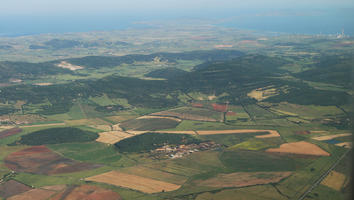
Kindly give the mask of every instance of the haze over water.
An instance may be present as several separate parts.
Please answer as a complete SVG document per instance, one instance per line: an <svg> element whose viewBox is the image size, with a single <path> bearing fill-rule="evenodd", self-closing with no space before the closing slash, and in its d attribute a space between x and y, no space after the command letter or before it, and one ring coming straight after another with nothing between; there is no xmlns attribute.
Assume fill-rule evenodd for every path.
<svg viewBox="0 0 354 200"><path fill-rule="evenodd" d="M111 0L103 0L97 5L97 1L89 0L84 1L80 0L71 3L67 0L58 1L54 0L46 3L42 0L3 0L0 15L0 36L13 36L31 34L77 32L112 30L116 30L128 28L144 28L149 26L136 22L151 22L158 21L166 22L170 20L179 21L179 24L187 23L191 20L198 20L215 25L235 28L278 32L308 34L335 34L344 30L346 35L354 35L354 2L343 0L337 3L327 0L313 0L309 3L302 0L297 1L289 0L280 1L276 0L263 1L259 0L250 0L249 4L238 0L223 0L219 1L203 0L188 1L184 0L177 1L173 0L153 0L149 1L133 0L129 3L115 3ZM21 7L14 7L15 2Z"/></svg>

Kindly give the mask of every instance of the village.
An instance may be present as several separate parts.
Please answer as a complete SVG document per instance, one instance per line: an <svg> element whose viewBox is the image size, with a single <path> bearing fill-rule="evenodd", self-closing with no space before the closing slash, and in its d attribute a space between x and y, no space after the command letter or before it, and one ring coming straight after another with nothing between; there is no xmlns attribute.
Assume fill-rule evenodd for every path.
<svg viewBox="0 0 354 200"><path fill-rule="evenodd" d="M170 159L180 158L186 156L195 152L220 149L223 146L212 141L206 141L208 142L203 142L198 144L192 143L194 144L183 145L185 144L177 145L172 145L166 144L163 146L154 150L151 150L151 156L157 159L169 158Z"/></svg>

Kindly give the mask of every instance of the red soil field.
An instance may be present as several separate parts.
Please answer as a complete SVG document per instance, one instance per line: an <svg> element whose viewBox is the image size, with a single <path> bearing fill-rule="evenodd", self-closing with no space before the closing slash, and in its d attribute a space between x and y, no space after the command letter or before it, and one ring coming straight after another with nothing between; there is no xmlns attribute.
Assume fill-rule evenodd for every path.
<svg viewBox="0 0 354 200"><path fill-rule="evenodd" d="M32 189L32 188L28 186L13 180L10 180L4 183L0 184L0 197L4 198L8 198L15 195L25 192Z"/></svg>
<svg viewBox="0 0 354 200"><path fill-rule="evenodd" d="M213 103L212 106L215 111L222 112L227 112L227 105L224 105Z"/></svg>
<svg viewBox="0 0 354 200"><path fill-rule="evenodd" d="M197 103L192 103L191 106L194 107L198 108L202 108L205 106L203 104Z"/></svg>
<svg viewBox="0 0 354 200"><path fill-rule="evenodd" d="M83 185L79 186L73 186L68 188L64 191L56 195L49 200L120 200L122 199L119 194L111 190L100 188L96 186L88 185Z"/></svg>
<svg viewBox="0 0 354 200"><path fill-rule="evenodd" d="M23 130L19 128L13 128L11 129L5 130L0 132L0 139L5 138L9 136L14 135L21 132Z"/></svg>
<svg viewBox="0 0 354 200"><path fill-rule="evenodd" d="M33 147L27 148L9 155L4 159L5 166L14 171L48 175L52 174L69 173L92 169L100 167L102 165L84 163L78 162L70 159L64 158L58 154L53 152L45 146L35 146Z"/></svg>

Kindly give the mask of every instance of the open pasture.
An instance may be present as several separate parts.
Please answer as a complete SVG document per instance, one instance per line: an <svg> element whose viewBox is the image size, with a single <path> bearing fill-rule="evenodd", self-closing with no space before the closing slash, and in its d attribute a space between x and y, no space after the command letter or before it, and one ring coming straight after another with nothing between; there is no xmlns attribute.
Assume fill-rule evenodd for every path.
<svg viewBox="0 0 354 200"><path fill-rule="evenodd" d="M299 116L304 119L308 119L325 118L332 115L333 116L340 115L344 112L335 106L327 106L307 105L300 105L288 103L279 103L279 104L272 106L271 109L272 110L279 112L281 112L288 115L295 116Z"/></svg>
<svg viewBox="0 0 354 200"><path fill-rule="evenodd" d="M187 120L204 121L208 121L213 122L222 120L222 116L220 112L215 111L203 108L189 107L179 107L181 108L170 109L172 110L163 111L155 113L150 114L156 116L167 116L174 117Z"/></svg>
<svg viewBox="0 0 354 200"><path fill-rule="evenodd" d="M106 173L86 178L85 180L87 181L91 181L109 184L121 187L137 190L146 193L157 193L166 191L173 191L178 189L182 186L174 184L143 177L115 171L111 171Z"/></svg>
<svg viewBox="0 0 354 200"><path fill-rule="evenodd" d="M215 177L205 180L200 181L196 181L197 185L217 188L221 188L242 187L256 185L267 184L272 183L276 183L287 177L291 175L292 172L235 172L237 173L225 174L219 174Z"/></svg>
<svg viewBox="0 0 354 200"><path fill-rule="evenodd" d="M119 194L111 190L106 189L91 185L82 185L80 186L72 186L67 188L67 189L51 198L49 199L52 200L120 200L122 199Z"/></svg>
<svg viewBox="0 0 354 200"><path fill-rule="evenodd" d="M49 145L49 148L56 152L57 152L66 157L78 161L92 163L96 163L109 165L113 165L121 159L121 157L114 147L114 146L96 142L91 142L87 143L73 143L61 144Z"/></svg>
<svg viewBox="0 0 354 200"><path fill-rule="evenodd" d="M225 151L220 155L220 159L225 166L235 171L240 172L248 172L269 171L291 171L295 170L296 166L295 160L290 158L286 156L269 154L264 152L256 151L236 150L238 151Z"/></svg>
<svg viewBox="0 0 354 200"><path fill-rule="evenodd" d="M45 146L36 146L28 148L10 154L4 159L5 166L14 171L19 172L25 172L37 174L46 174L44 175L67 173L76 172L86 170L94 169L100 167L101 165L90 164L86 163L81 163L70 159L64 158L58 154L53 152Z"/></svg>
<svg viewBox="0 0 354 200"><path fill-rule="evenodd" d="M247 150L259 150L271 147L271 145L261 140L254 138L252 138L248 140L232 146L227 149L230 150L234 150L238 149Z"/></svg>
<svg viewBox="0 0 354 200"><path fill-rule="evenodd" d="M256 185L258 186L253 186L234 189L227 189L217 192L206 192L198 195L196 199L197 200L235 200L235 197L240 200L276 200L274 199L281 200L287 200L288 198L279 193L276 189L276 188L270 185Z"/></svg>
<svg viewBox="0 0 354 200"><path fill-rule="evenodd" d="M179 123L180 122L175 120L164 118L146 118L142 119L135 119L127 121L121 123L120 126L124 130L136 130L140 131L149 130L155 130L164 129L175 128Z"/></svg>
<svg viewBox="0 0 354 200"><path fill-rule="evenodd" d="M21 132L23 130L19 128L10 128L12 129L8 129L6 130L0 131L0 139L8 137L16 134Z"/></svg>
<svg viewBox="0 0 354 200"><path fill-rule="evenodd" d="M309 143L304 141L300 141L300 142L287 143L283 144L278 148L271 148L266 150L266 152L272 153L276 153L295 154L305 155L316 156L330 156L330 154L319 147L317 145Z"/></svg>

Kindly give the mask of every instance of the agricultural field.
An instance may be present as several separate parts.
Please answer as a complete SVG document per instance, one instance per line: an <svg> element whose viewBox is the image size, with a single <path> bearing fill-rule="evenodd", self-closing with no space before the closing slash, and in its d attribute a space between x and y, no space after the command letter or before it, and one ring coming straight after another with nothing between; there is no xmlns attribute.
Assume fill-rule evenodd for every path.
<svg viewBox="0 0 354 200"><path fill-rule="evenodd" d="M181 122L174 119L166 118L139 118L135 119L124 122L121 123L120 126L123 130L131 130L144 131L153 130L151 131L157 130L173 128L174 128Z"/></svg>
<svg viewBox="0 0 354 200"><path fill-rule="evenodd" d="M299 199L304 193L306 200L349 199L351 186L352 128L352 106L350 102L354 94L350 86L353 58L352 38L330 38L325 36L257 34L250 31L198 28L198 32L188 29L168 31L153 31L149 29L111 33L69 34L62 39L55 40L57 36L48 35L29 40L32 36L21 37L27 44L21 46L15 38L0 39L0 46L10 40L16 45L11 54L0 49L1 58L0 65L0 199L21 200L79 200L83 199L114 200L124 199L145 200L230 200L234 199L257 200L288 200ZM98 46L84 48L92 39ZM32 45L42 46L48 49L31 49ZM75 45L64 49L60 48L60 44ZM17 51L20 47L26 50L21 54ZM102 34L99 39L93 39Z"/></svg>
<svg viewBox="0 0 354 200"><path fill-rule="evenodd" d="M102 166L100 165L90 164L86 163L82 163L62 157L58 154L54 153L44 146L36 146L28 148L12 153L5 158L4 161L5 166L14 171L31 173L38 174L44 174L48 175L52 174L69 173L73 172L94 169Z"/></svg>
<svg viewBox="0 0 354 200"><path fill-rule="evenodd" d="M83 185L79 186L72 186L57 194L50 198L50 200L74 200L87 199L108 200L120 200L122 199L119 194L111 190L106 189L97 187L98 186L86 185Z"/></svg>

